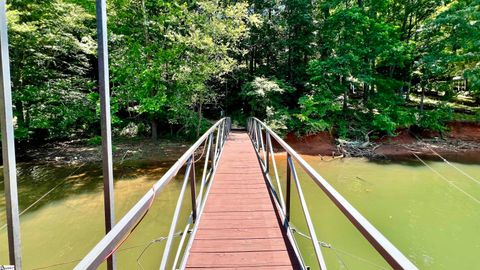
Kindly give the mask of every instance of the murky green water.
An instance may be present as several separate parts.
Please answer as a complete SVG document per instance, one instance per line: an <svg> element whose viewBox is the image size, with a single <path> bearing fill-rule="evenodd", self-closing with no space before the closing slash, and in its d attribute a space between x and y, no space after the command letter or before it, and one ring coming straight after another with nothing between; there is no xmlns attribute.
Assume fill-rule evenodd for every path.
<svg viewBox="0 0 480 270"><path fill-rule="evenodd" d="M19 176L20 209L25 208L63 180L67 179L35 207L30 210L21 217L22 250L24 261L24 269L72 269L104 235L102 179L100 164L89 165L78 168L78 166L60 167L48 165L20 164L18 168ZM158 269L164 242L150 245L137 262L141 253L152 240L167 235L180 189L182 174L175 178L156 199L147 216L119 250L117 254L119 269ZM126 162L115 169L115 199L117 220L122 216L142 197L173 163L172 161L161 162L149 161ZM7 251L6 228L0 231L0 262L7 262ZM5 223L4 197L1 199L0 227ZM189 208L186 204L182 216L186 218ZM191 203L185 199L185 204ZM1 191L3 196L3 182Z"/></svg>
<svg viewBox="0 0 480 270"><path fill-rule="evenodd" d="M448 179L456 186L473 197L473 199L454 187L427 167L417 161L398 163L376 163L361 159L346 159L331 161L321 161L319 157L305 156L304 158L326 179L383 234L421 269L480 269L480 237L478 233L480 228L480 185L442 162L428 162L428 165ZM322 248L330 269L390 269L384 261L336 207L306 175L298 169L302 182L302 186L320 240L332 245L332 249ZM314 266L315 258L309 240L297 235L298 240L306 257L306 261ZM299 201L295 199L292 222L302 231L307 232L300 210ZM476 179L480 179L480 165L453 164ZM280 171L285 171L285 155L278 155Z"/></svg>
<svg viewBox="0 0 480 270"><path fill-rule="evenodd" d="M305 156L306 160L310 163L374 225L421 269L480 269L480 237L480 204L459 191L419 162L379 164L362 159L347 159L332 161L321 161L318 157ZM21 210L25 208L57 184L62 183L39 204L21 217L22 229L22 247L25 269L71 269L103 236L103 197L100 165L90 165L82 167L57 167L50 165L20 164L19 169ZM389 269L385 262L312 182L299 170L304 190L319 238L332 245L333 249L323 248L330 269ZM137 229L117 253L119 269L141 269L136 260L151 240L166 235L182 181L177 180L171 182L156 200L151 210ZM122 216L152 185L170 166L172 162L137 161L124 163L116 168L115 196L117 217ZM430 166L444 175L456 185L476 198L480 199L480 185L440 162L429 162ZM164 243L152 244L139 260L144 269L158 269ZM294 196L292 221L300 231L307 232L297 200ZM297 235L307 262L313 266L314 259L309 240ZM6 229L0 232L0 262L7 262ZM480 179L480 165L454 164L477 179ZM4 200L2 195L0 203L0 226L5 223ZM285 172L285 159L283 155L277 155L280 171ZM184 201L187 210L190 202ZM3 183L0 191L3 196ZM186 210L181 215L187 216Z"/></svg>

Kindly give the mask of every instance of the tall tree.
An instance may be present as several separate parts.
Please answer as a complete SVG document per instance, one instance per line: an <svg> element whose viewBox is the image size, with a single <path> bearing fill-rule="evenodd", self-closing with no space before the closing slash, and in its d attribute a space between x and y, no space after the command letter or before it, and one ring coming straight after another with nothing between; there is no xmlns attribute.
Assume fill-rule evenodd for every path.
<svg viewBox="0 0 480 270"><path fill-rule="evenodd" d="M17 121L16 136L20 139L45 139L71 136L78 131L88 129L95 118L95 101L88 98L93 88L93 67L96 43L94 41L94 17L81 6L60 0L50 1L33 0L28 2L22 1L13 1L8 9L8 13L11 54L14 111Z"/></svg>

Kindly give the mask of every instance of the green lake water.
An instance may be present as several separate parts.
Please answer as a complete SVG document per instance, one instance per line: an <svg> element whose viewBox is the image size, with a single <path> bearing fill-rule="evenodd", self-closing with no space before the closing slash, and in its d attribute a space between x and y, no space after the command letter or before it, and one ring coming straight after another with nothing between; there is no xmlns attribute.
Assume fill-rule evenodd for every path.
<svg viewBox="0 0 480 270"><path fill-rule="evenodd" d="M380 231L421 269L480 269L480 233L480 204L457 189L418 161L404 162L377 163L362 159L344 159L332 161L322 161L319 157L305 156L303 157ZM18 166L19 180L20 208L24 209L50 189L61 183L56 189L21 217L22 249L25 269L72 269L81 258L103 237L103 196L100 164L93 164L81 167L25 163ZM298 169L302 185L319 239L334 247L322 249L330 269L390 269L383 260L318 188ZM158 269L164 243L156 243L147 248L138 263L137 259L151 240L167 235L181 183L181 176L172 181L156 199L149 213L135 231L117 252L119 269ZM127 212L162 175L172 163L168 161L128 161L115 167L115 197L117 219ZM476 183L442 162L428 162L430 166L442 174L455 185L480 201L480 185ZM307 232L297 197L293 197L292 222L300 231ZM313 253L309 240L296 235L306 261L315 270ZM0 230L0 264L7 262L7 250L6 229ZM475 178L480 180L480 165L453 164ZM1 182L0 213L0 226L5 223L3 186ZM285 156L278 153L277 158L279 169L284 175ZM182 217L186 218L190 202L185 199Z"/></svg>

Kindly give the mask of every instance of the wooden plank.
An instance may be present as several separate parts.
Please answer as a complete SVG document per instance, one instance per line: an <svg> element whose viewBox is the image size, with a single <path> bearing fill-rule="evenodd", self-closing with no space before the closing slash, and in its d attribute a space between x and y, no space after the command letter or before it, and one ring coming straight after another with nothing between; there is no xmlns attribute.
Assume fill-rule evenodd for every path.
<svg viewBox="0 0 480 270"><path fill-rule="evenodd" d="M195 241L192 247L191 252L197 253L200 252L206 253L207 252L243 252L266 251L275 251L286 250L286 248L282 238L274 239L273 237L268 239L238 239L220 240L216 240L212 246L212 240L202 240L200 239Z"/></svg>
<svg viewBox="0 0 480 270"><path fill-rule="evenodd" d="M228 216L221 212L220 213L216 212L204 213L202 220L205 219L210 219L221 220L225 219L238 220L248 220L269 219L276 219L276 216L274 212L270 211L258 211L254 212L238 212L233 216Z"/></svg>
<svg viewBox="0 0 480 270"><path fill-rule="evenodd" d="M223 192L227 194L229 193L238 194L238 193L243 194L249 194L250 192L255 193L264 193L267 197L268 195L268 190L267 192L266 188L254 187L247 187L230 189L226 187L215 187L210 191L215 191L215 193L221 193Z"/></svg>
<svg viewBox="0 0 480 270"><path fill-rule="evenodd" d="M279 228L237 228L229 229L231 228L226 228L219 230L211 230L202 228L198 230L195 239L251 239L274 238L278 238L283 236Z"/></svg>
<svg viewBox="0 0 480 270"><path fill-rule="evenodd" d="M266 266L283 266L292 264L289 258L287 251L266 251L262 252L242 252L226 253L222 252L216 253L192 253L189 258L189 262L187 263L187 267L193 266L200 267L236 267L247 266L251 267Z"/></svg>
<svg viewBox="0 0 480 270"><path fill-rule="evenodd" d="M202 222L202 229L214 229L237 228L273 228L278 227L278 221L274 219L267 219L245 220L225 220L207 219L203 219Z"/></svg>
<svg viewBox="0 0 480 270"><path fill-rule="evenodd" d="M236 198L231 198L227 196L221 196L213 203L209 205L223 205L227 204L242 205L265 205L270 203L271 202L269 198L261 197L257 197L243 198L233 195ZM259 195L264 195L262 194L256 194Z"/></svg>
<svg viewBox="0 0 480 270"><path fill-rule="evenodd" d="M253 266L255 267L249 266L240 266L236 267L187 267L184 269L206 269L225 270L247 270L251 269L260 270L286 270L297 269L292 266L264 266L266 267L258 266Z"/></svg>
<svg viewBox="0 0 480 270"><path fill-rule="evenodd" d="M219 199L217 200L228 199L236 201L247 200L263 199L270 200L267 198L265 198L265 194L261 193L243 194L223 194L219 193L219 194L214 195Z"/></svg>
<svg viewBox="0 0 480 270"><path fill-rule="evenodd" d="M223 204L215 202L206 206L205 211L208 212L243 212L248 211L246 212L271 210L271 205L259 204Z"/></svg>
<svg viewBox="0 0 480 270"><path fill-rule="evenodd" d="M206 205L187 260L187 269L267 269L295 269L296 262L292 262L282 229L277 216L251 142L246 133L232 133L226 143L223 151Z"/></svg>
<svg viewBox="0 0 480 270"><path fill-rule="evenodd" d="M231 183L233 182L227 182L221 181L223 182L219 183L216 185L215 186L216 189L221 188L235 189L250 188L254 188L265 189L265 184L252 181L247 183L238 181Z"/></svg>

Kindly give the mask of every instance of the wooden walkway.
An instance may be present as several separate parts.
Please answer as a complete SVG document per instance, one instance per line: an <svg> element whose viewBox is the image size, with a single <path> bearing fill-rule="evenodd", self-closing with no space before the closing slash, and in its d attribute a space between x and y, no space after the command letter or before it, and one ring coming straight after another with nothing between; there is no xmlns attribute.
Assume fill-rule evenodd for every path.
<svg viewBox="0 0 480 270"><path fill-rule="evenodd" d="M207 200L205 210L201 218L187 262L187 269L203 268L208 269L297 269L294 256L284 234L265 182L252 144L246 132L232 132L226 142L209 196Z"/></svg>

